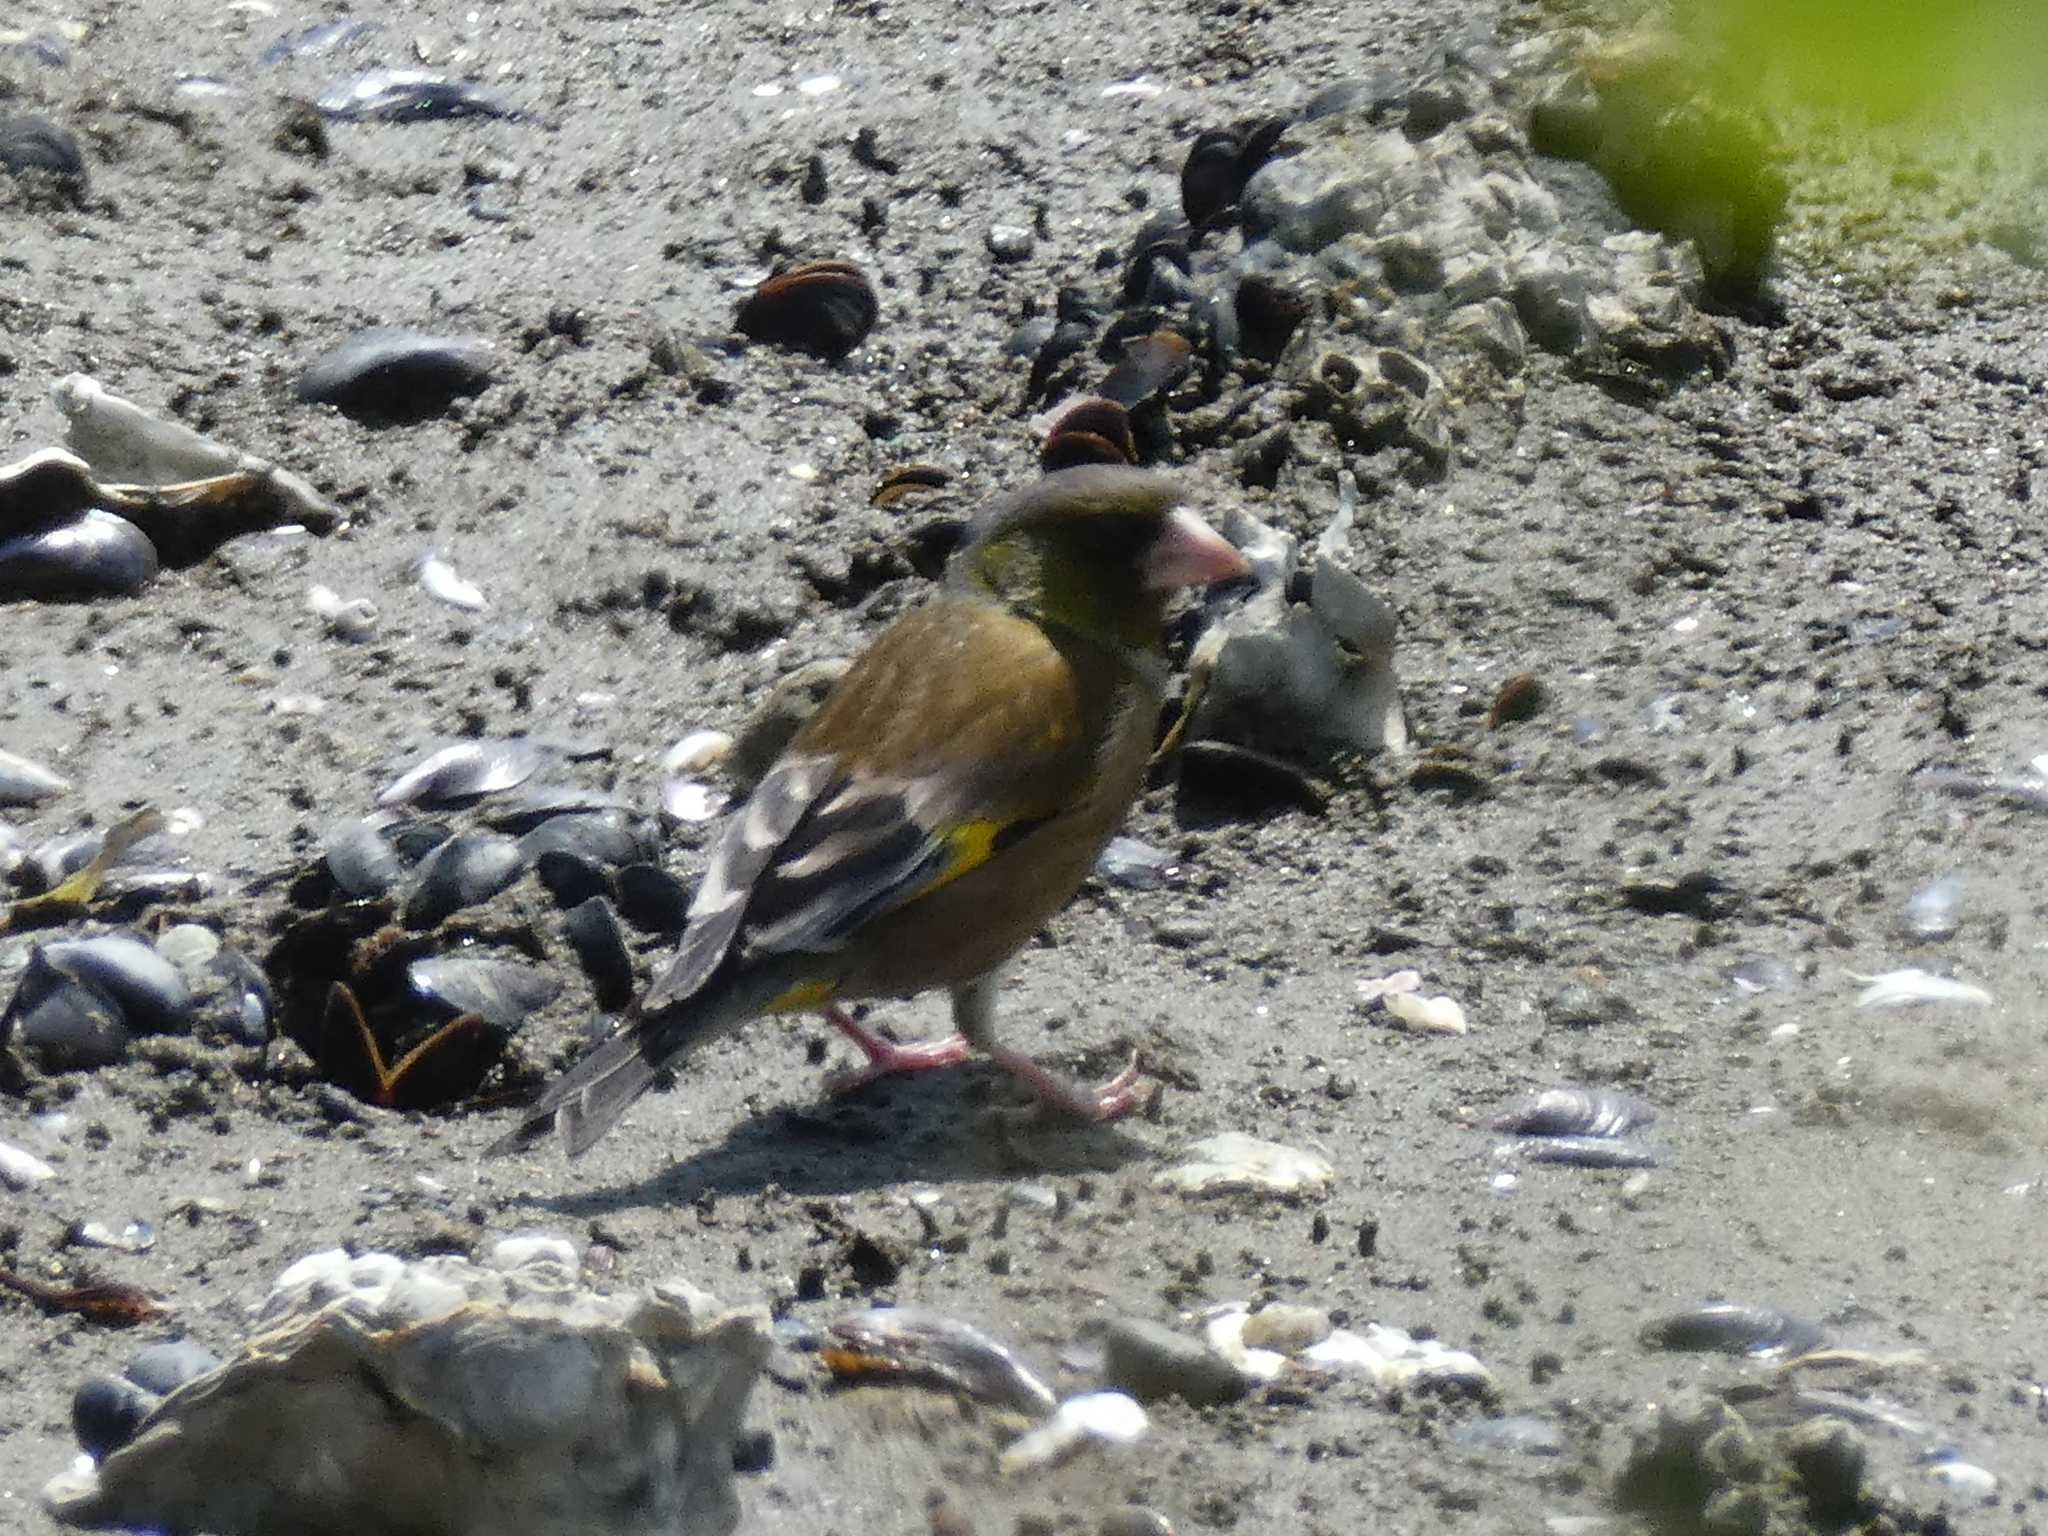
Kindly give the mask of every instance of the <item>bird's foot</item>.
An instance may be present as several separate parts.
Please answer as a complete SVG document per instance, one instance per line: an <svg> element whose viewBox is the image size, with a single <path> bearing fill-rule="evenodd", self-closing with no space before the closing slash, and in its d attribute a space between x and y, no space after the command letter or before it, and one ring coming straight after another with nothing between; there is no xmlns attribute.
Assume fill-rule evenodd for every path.
<svg viewBox="0 0 2048 1536"><path fill-rule="evenodd" d="M941 1040L902 1044L885 1038L857 1021L842 1008L829 1009L826 1020L860 1050L866 1059L865 1065L833 1073L826 1078L825 1089L829 1096L845 1095L881 1078L954 1065L968 1058L971 1049L963 1036L956 1034Z"/></svg>
<svg viewBox="0 0 2048 1536"><path fill-rule="evenodd" d="M1039 1063L1025 1053L1004 1046L990 1046L986 1054L1023 1083L1045 1104L1084 1123L1099 1124L1110 1122L1147 1107L1158 1093L1157 1085L1141 1076L1136 1055L1126 1069L1108 1082L1097 1086L1077 1082Z"/></svg>

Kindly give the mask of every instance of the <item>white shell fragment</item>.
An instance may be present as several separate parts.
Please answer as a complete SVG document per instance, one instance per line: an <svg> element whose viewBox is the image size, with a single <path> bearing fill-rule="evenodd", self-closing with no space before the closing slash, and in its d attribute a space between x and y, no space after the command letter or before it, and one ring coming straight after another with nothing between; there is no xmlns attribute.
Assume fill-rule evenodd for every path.
<svg viewBox="0 0 2048 1536"><path fill-rule="evenodd" d="M734 739L728 732L712 729L699 729L687 733L663 754L660 765L664 775L685 775L703 773L716 767L733 751Z"/></svg>
<svg viewBox="0 0 2048 1536"><path fill-rule="evenodd" d="M67 418L66 442L102 481L123 481L139 486L163 487L231 476L250 476L252 491L274 503L282 521L295 521L316 528L331 528L344 521L336 508L303 479L262 458L217 441L179 423L158 418L80 373L61 378L52 389L53 400Z"/></svg>
<svg viewBox="0 0 2048 1536"><path fill-rule="evenodd" d="M729 799L727 792L721 787L692 778L673 778L664 781L661 787L661 807L664 814L680 823L699 823L713 819L723 811Z"/></svg>
<svg viewBox="0 0 2048 1536"><path fill-rule="evenodd" d="M1986 1006L1993 1002L1992 996L1982 988L1913 968L1908 968L1872 976L1855 976L1851 978L1868 984L1855 1001L1858 1008L1899 1006L1920 1003L1947 1003Z"/></svg>
<svg viewBox="0 0 2048 1536"><path fill-rule="evenodd" d="M1425 997L1417 993L1398 992L1388 994L1381 999L1382 1007L1404 1028L1414 1032L1464 1035L1469 1027L1463 1008L1453 999L1444 995Z"/></svg>
<svg viewBox="0 0 2048 1536"><path fill-rule="evenodd" d="M701 1293L680 1285L624 1296L584 1291L559 1261L560 1240L537 1239L511 1268L487 1268L445 1255L409 1263L389 1254L318 1253L290 1267L259 1311L259 1330L228 1363L188 1381L152 1407L132 1438L95 1465L86 1458L45 1485L44 1504L67 1524L220 1532L232 1536L288 1530L430 1530L450 1536L533 1536L562 1531L729 1536L741 1513L732 1483L733 1446L750 1388L771 1347L765 1310L711 1311Z"/></svg>
<svg viewBox="0 0 2048 1536"><path fill-rule="evenodd" d="M1000 1455L999 1469L1004 1476L1015 1476L1059 1463L1089 1444L1118 1447L1136 1444L1149 1430L1149 1419L1142 1405L1122 1392L1100 1391L1064 1400L1045 1423L1026 1433Z"/></svg>
<svg viewBox="0 0 2048 1536"><path fill-rule="evenodd" d="M1494 1383L1490 1372L1469 1352L1453 1349L1434 1339L1417 1339L1402 1329L1375 1323L1367 1325L1363 1332L1341 1329L1301 1353L1300 1362L1334 1372L1363 1374L1385 1391L1413 1386L1487 1388Z"/></svg>
<svg viewBox="0 0 2048 1536"><path fill-rule="evenodd" d="M1362 978L1356 984L1359 1000L1366 1005L1392 996L1419 992L1422 984L1420 973L1413 969L1403 969L1380 978Z"/></svg>
<svg viewBox="0 0 2048 1536"><path fill-rule="evenodd" d="M69 781L27 759L0 749L0 805L21 805L34 804L70 789Z"/></svg>
<svg viewBox="0 0 2048 1536"><path fill-rule="evenodd" d="M480 588L459 574L451 564L436 551L427 553L418 566L418 574L422 587L429 596L442 603L468 611L483 611L489 604Z"/></svg>
<svg viewBox="0 0 2048 1536"><path fill-rule="evenodd" d="M359 642L374 638L379 622L379 614L375 605L365 598L345 599L329 587L315 584L308 592L307 607L317 616L326 622L329 632L344 641Z"/></svg>
<svg viewBox="0 0 2048 1536"><path fill-rule="evenodd" d="M45 1181L55 1176L55 1169L28 1151L0 1141L0 1182L4 1182L10 1189L23 1190Z"/></svg>
<svg viewBox="0 0 2048 1536"><path fill-rule="evenodd" d="M1291 1196L1326 1194L1335 1174L1331 1164L1320 1155L1230 1131L1195 1143L1184 1151L1182 1162L1154 1175L1153 1187L1191 1196L1243 1193Z"/></svg>

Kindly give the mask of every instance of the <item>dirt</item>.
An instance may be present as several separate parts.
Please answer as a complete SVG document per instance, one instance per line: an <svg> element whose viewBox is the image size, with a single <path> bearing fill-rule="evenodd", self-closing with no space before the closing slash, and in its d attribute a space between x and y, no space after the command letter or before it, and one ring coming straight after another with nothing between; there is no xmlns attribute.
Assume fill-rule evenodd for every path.
<svg viewBox="0 0 2048 1536"><path fill-rule="evenodd" d="M1162 890L1094 883L1013 968L1005 1037L1077 1071L1108 1074L1134 1049L1166 1087L1157 1115L1105 1130L1011 1126L1001 1075L976 1065L827 1102L816 1084L841 1048L812 1022L764 1024L707 1050L584 1160L481 1161L510 1108L341 1114L278 1055L164 1047L0 1101L0 1137L50 1156L58 1176L5 1202L0 1248L19 1271L96 1269L174 1304L172 1323L118 1332L0 1302L0 1527L45 1530L35 1493L69 1457L72 1388L167 1331L226 1349L279 1269L334 1244L413 1251L542 1228L615 1250L614 1285L673 1274L810 1321L889 1298L946 1310L1005 1336L1049 1370L1093 1317L1184 1318L1218 1301L1280 1299L1425 1332L1478 1355L1499 1383L1493 1405L1330 1385L1258 1393L1227 1409L1158 1405L1144 1444L1023 1480L994 1476L992 1424L944 1399L759 1389L773 1464L742 1478L743 1530L920 1531L936 1494L975 1531L1083 1530L1133 1500L1194 1531L1534 1531L1546 1516L1598 1513L1633 1435L1681 1388L1771 1381L1769 1364L1644 1349L1646 1322L1711 1297L1764 1303L1819 1322L1836 1347L1913 1361L1803 1369L1925 1422L1925 1437L1872 1429L1871 1519L1902 1528L2032 1531L2045 1517L2042 1147L2048 1137L2047 930L2039 802L1949 792L1941 772L2018 781L2047 746L2038 476L2048 359L2037 276L2000 258L1875 291L1793 263L1754 312L1719 317L1733 361L1658 398L1621 400L1537 357L1518 401L1467 410L1447 472L1419 484L1365 455L1352 566L1399 614L1402 694L1419 748L1341 779L1325 814L1220 815L1152 790L1127 830L1180 857ZM363 5L378 30L329 54L265 67L257 54L315 14L141 1L88 6L65 68L0 54L0 109L48 114L80 136L92 176L79 202L0 181L0 456L62 440L48 387L72 371L305 474L354 519L346 534L170 571L137 598L0 608L0 746L60 769L76 787L18 823L38 838L152 803L203 814L185 844L220 887L198 910L261 955L321 837L427 749L464 735L548 734L610 749L585 775L652 804L660 752L690 729L735 726L764 687L802 660L847 653L916 595L914 514L868 504L890 468L938 462L966 503L1037 472L1012 330L1070 281L1104 284L1146 212L1170 205L1192 135L1501 19L1489 5L769 6ZM420 424L375 428L293 398L306 364L369 323L486 337L499 348L493 385ZM738 298L782 254L854 259L881 290L876 331L844 364L725 340ZM1648 1172L1501 1163L1485 1120L1530 1090L1570 1082L1619 1086L1661 1109ZM379 62L479 79L527 108L527 119L329 125L319 154L290 101ZM1151 1177L1187 1141L1231 1129L1322 1152L1336 1179L1320 1201L1180 1200ZM1194 499L1313 533L1336 507L1334 450L1250 488L1220 451L1168 457ZM1407 1034L1358 1002L1356 982L1407 967L1465 1007L1467 1035ZM1990 1006L1858 1009L1862 978L1912 965L1981 985ZM1570 1445L1554 1459L1463 1448L1450 1431L1493 1410L1550 1418ZM1943 875L1962 879L1960 930L1933 942L1903 928L1908 895ZM305 608L312 583L377 603L378 635L348 645ZM490 598L478 615L435 604L412 573L435 548ZM574 995L531 1025L530 1061L565 1060L585 1023ZM1942 1443L1999 1478L1988 1500L1942 1486L1916 1460ZM75 1221L155 1224L145 1254L68 1249ZM1490 722L1500 685L1525 672L1543 685L1531 719ZM943 1004L926 998L882 1015L906 1036L943 1031ZM1034 229L1028 257L995 261L984 240L996 223ZM1057 1211L1010 1203L1028 1183L1056 1191ZM30 1118L71 1116L54 1147Z"/></svg>

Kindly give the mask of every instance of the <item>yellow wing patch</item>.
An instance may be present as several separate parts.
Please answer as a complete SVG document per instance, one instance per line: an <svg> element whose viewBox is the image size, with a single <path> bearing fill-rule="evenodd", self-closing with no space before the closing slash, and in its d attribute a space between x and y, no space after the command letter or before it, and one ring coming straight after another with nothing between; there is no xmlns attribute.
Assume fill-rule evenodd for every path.
<svg viewBox="0 0 2048 1536"><path fill-rule="evenodd" d="M833 999L835 985L828 981L812 981L797 984L770 1002L763 1011L773 1014L822 1011Z"/></svg>
<svg viewBox="0 0 2048 1536"><path fill-rule="evenodd" d="M942 840L948 851L948 862L926 885L919 895L927 894L982 865L992 856L1003 828L1003 823L985 819L963 823L949 831Z"/></svg>

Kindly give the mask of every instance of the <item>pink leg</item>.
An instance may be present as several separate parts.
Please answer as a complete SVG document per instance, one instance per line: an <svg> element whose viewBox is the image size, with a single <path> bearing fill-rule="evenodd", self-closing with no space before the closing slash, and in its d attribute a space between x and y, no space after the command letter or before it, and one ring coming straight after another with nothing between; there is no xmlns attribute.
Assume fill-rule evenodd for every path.
<svg viewBox="0 0 2048 1536"><path fill-rule="evenodd" d="M967 1040L958 1034L936 1041L901 1044L886 1039L858 1022L842 1007L835 1005L826 1011L827 1022L851 1041L865 1056L867 1065L831 1074L824 1084L829 1095L848 1093L883 1077L954 1065L967 1059L971 1053Z"/></svg>
<svg viewBox="0 0 2048 1536"><path fill-rule="evenodd" d="M1116 1078L1098 1087L1079 1083L1039 1063L1024 1052L996 1043L984 1047L989 1057L1029 1087L1044 1102L1085 1123L1109 1123L1149 1104L1157 1091L1156 1086L1140 1076L1136 1057Z"/></svg>

